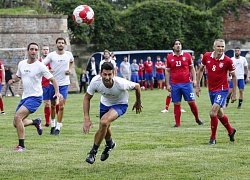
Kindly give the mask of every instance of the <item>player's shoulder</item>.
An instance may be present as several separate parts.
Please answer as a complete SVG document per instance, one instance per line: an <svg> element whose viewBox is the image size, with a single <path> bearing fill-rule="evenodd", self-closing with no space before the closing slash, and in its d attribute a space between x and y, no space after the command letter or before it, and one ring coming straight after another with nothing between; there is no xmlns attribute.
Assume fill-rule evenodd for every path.
<svg viewBox="0 0 250 180"><path fill-rule="evenodd" d="M71 55L72 55L72 52L70 51L65 51L66 54Z"/></svg>
<svg viewBox="0 0 250 180"><path fill-rule="evenodd" d="M27 64L27 60L29 59L23 59L25 60L21 60L19 63L19 65L26 64Z"/></svg>
<svg viewBox="0 0 250 180"><path fill-rule="evenodd" d="M183 56L188 57L192 58L191 57L191 54L187 52L183 52Z"/></svg>
<svg viewBox="0 0 250 180"><path fill-rule="evenodd" d="M206 57L211 57L212 53L213 52L206 52L205 54L204 52L203 58Z"/></svg>
<svg viewBox="0 0 250 180"><path fill-rule="evenodd" d="M93 77L91 81L91 83L94 82L98 82L99 83L102 79L100 75L97 75Z"/></svg>

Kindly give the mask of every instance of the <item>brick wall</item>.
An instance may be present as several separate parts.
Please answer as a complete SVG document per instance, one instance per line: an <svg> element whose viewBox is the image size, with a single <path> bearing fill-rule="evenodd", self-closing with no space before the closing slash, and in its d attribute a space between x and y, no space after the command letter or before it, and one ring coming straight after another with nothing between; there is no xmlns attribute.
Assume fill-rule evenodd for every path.
<svg viewBox="0 0 250 180"><path fill-rule="evenodd" d="M240 46L241 48L250 49L250 7L241 7L239 10L240 14L239 12L238 18L234 13L230 12L228 12L223 18L223 37L227 42L227 49L230 49L235 47L236 46Z"/></svg>
<svg viewBox="0 0 250 180"><path fill-rule="evenodd" d="M48 45L50 47L50 51L54 51L56 46L55 45L55 40L59 37L64 37L67 42L67 50L71 51L71 49L67 25L67 16L53 15L54 16L32 15L0 15L0 58L4 64L10 66L15 73L18 65L17 64L26 57L26 49L25 49L30 42L37 42L40 46L44 45ZM69 92L79 92L79 86L77 77L75 69L70 77L71 83L69 87ZM17 91L18 86L16 84L14 88ZM14 48L21 48L19 49L12 49Z"/></svg>

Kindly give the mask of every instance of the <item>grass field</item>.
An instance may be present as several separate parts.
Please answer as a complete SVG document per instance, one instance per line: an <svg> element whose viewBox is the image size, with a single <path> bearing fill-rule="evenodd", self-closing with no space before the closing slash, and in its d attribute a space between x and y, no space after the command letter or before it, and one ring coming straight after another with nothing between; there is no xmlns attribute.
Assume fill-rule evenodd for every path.
<svg viewBox="0 0 250 180"><path fill-rule="evenodd" d="M131 105L134 101L135 97L134 92L130 92L129 108L126 114L112 123L113 138L117 144L116 148L112 152L108 160L104 162L100 161L100 155L104 148L104 141L98 153L96 161L92 166L84 161L93 143L93 138L98 126L99 102L100 94L96 94L92 99L91 112L91 116L94 128L90 130L90 134L86 135L82 134L83 115L82 108L83 94L69 94L67 102L60 136L49 136L50 128L44 129L43 136L38 136L36 130L33 126L26 127L26 137L25 144L28 151L22 152L12 152L18 142L16 131L12 124L15 109L20 99L16 97L4 98L5 108L6 115L0 116L0 179L44 179L48 180L55 179L95 179L99 180L110 179L119 179L134 180L145 179L149 180L154 179L233 179L249 179L250 175L250 120L249 116L250 102L250 85L247 85L245 91L245 98L243 102L243 106L241 110L237 110L237 103L229 105L225 112L228 116L233 127L237 129L234 143L230 142L225 128L219 123L217 134L217 144L214 146L208 146L210 131L210 119L209 117L210 103L206 89L203 87L201 97L196 100L199 110L200 119L205 123L202 127L197 125L187 103L184 101L182 106L187 112L182 114L181 120L182 126L178 128L173 128L174 123L173 108L172 103L169 113L164 114L160 112L165 106L165 98L168 91L160 91L156 89L152 91L142 91L142 99L144 108L142 113L138 115L131 111ZM30 118L43 117L43 105L35 114L30 115Z"/></svg>

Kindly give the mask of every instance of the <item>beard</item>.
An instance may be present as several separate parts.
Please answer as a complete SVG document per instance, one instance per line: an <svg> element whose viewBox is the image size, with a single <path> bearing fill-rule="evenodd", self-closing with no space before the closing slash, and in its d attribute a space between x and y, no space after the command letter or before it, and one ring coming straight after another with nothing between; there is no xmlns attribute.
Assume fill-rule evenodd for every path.
<svg viewBox="0 0 250 180"><path fill-rule="evenodd" d="M63 51L64 49L64 47L60 46L59 46L56 48L60 51Z"/></svg>

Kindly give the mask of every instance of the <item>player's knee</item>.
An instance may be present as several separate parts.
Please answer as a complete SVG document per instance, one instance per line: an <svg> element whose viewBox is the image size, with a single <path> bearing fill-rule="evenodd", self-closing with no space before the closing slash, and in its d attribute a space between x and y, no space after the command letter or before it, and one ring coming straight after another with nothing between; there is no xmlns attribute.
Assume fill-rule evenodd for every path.
<svg viewBox="0 0 250 180"><path fill-rule="evenodd" d="M64 111L64 105L61 106L60 104L59 109L60 111Z"/></svg>
<svg viewBox="0 0 250 180"><path fill-rule="evenodd" d="M210 117L214 117L218 114L216 112L212 111L210 111L210 115L209 113Z"/></svg>
<svg viewBox="0 0 250 180"><path fill-rule="evenodd" d="M109 125L108 121L104 119L101 119L100 123L100 127L103 128L107 128Z"/></svg>

